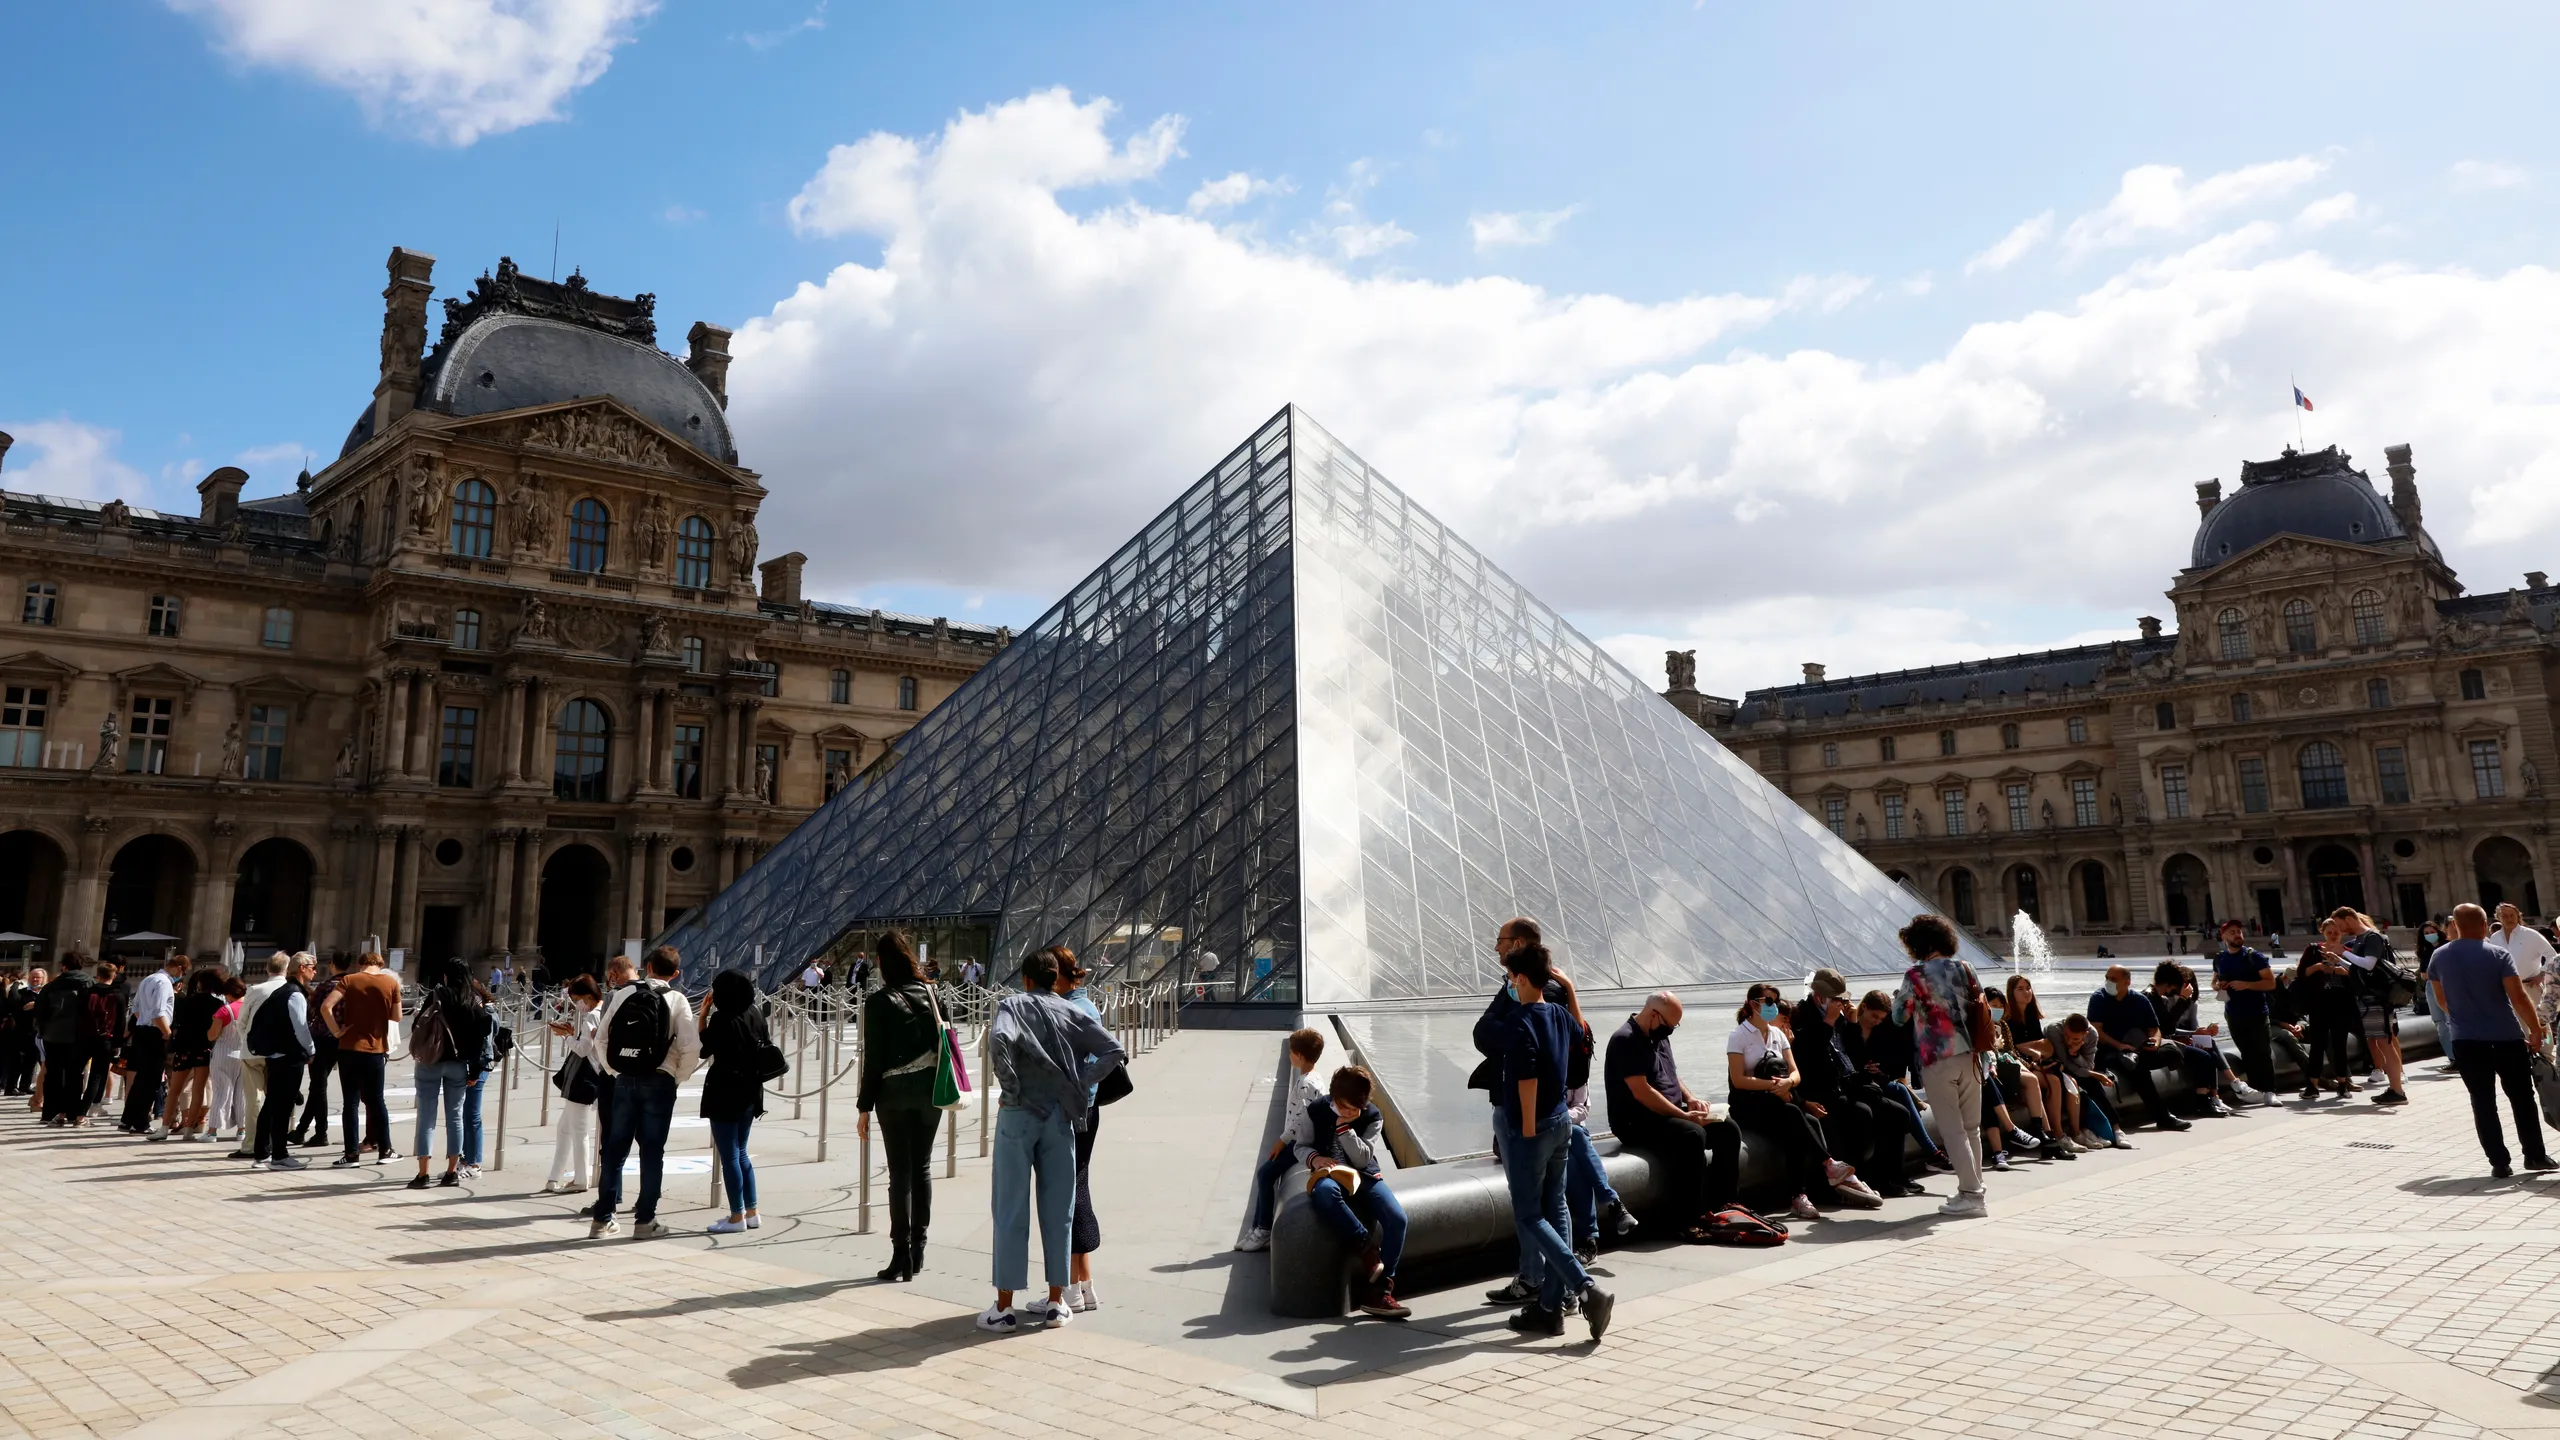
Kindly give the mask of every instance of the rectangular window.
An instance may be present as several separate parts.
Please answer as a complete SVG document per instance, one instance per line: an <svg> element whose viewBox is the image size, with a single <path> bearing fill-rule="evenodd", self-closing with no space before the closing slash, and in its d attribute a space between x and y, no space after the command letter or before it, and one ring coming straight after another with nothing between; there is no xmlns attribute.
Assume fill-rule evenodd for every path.
<svg viewBox="0 0 2560 1440"><path fill-rule="evenodd" d="M1896 760L1896 743L1894 737L1887 736L1879 738L1879 757L1881 761L1890 762Z"/></svg>
<svg viewBox="0 0 2560 1440"><path fill-rule="evenodd" d="M681 641L684 669L692 673L700 673L704 670L706 661L705 641L699 636L687 636Z"/></svg>
<svg viewBox="0 0 2560 1440"><path fill-rule="evenodd" d="M294 616L291 610L279 607L268 607L264 613L260 642L267 648L290 649L293 638Z"/></svg>
<svg viewBox="0 0 2560 1440"><path fill-rule="evenodd" d="M2484 671L2473 668L2462 670L2459 674L2460 695L2465 700L2481 700L2486 698Z"/></svg>
<svg viewBox="0 0 2560 1440"><path fill-rule="evenodd" d="M2097 781L2089 777L2075 777L2069 781L2072 800L2075 826L2088 827L2098 824Z"/></svg>
<svg viewBox="0 0 2560 1440"><path fill-rule="evenodd" d="M2388 804L2405 804L2410 802L2411 794L2405 752L2401 746L2381 746L2375 750L2376 769L2382 801Z"/></svg>
<svg viewBox="0 0 2560 1440"><path fill-rule="evenodd" d="M2085 717L2073 716L2067 720L2067 737L2069 742L2075 744L2088 743L2088 729Z"/></svg>
<svg viewBox="0 0 2560 1440"><path fill-rule="evenodd" d="M56 622L58 594L57 586L51 582L35 581L25 585L22 613L22 622L30 625L53 626Z"/></svg>
<svg viewBox="0 0 2560 1440"><path fill-rule="evenodd" d="M2233 695L2230 702L2230 710L2231 718L2234 723L2244 723L2253 720L2253 699L2247 692Z"/></svg>
<svg viewBox="0 0 2560 1440"><path fill-rule="evenodd" d="M2476 796L2481 799L2496 798L2503 795L2504 787L2500 743L2494 739L2470 740L2468 748Z"/></svg>
<svg viewBox="0 0 2560 1440"><path fill-rule="evenodd" d="M769 803L774 803L778 793L779 783L780 746L760 744L754 748L762 781L760 798Z"/></svg>
<svg viewBox="0 0 2560 1440"><path fill-rule="evenodd" d="M481 647L482 615L475 609L456 609L453 615L452 628L452 643L455 650L476 651Z"/></svg>
<svg viewBox="0 0 2560 1440"><path fill-rule="evenodd" d="M124 742L126 772L157 775L165 772L169 737L173 721L174 700L162 697L137 697L133 702L131 720Z"/></svg>
<svg viewBox="0 0 2560 1440"><path fill-rule="evenodd" d="M2190 801L2186 768L2182 765L2164 765L2161 769L2165 816L2171 819L2189 818Z"/></svg>
<svg viewBox="0 0 2560 1440"><path fill-rule="evenodd" d="M673 789L680 798L701 799L703 780L702 770L705 740L705 727L700 724L680 724L675 725L671 752Z"/></svg>
<svg viewBox="0 0 2560 1440"><path fill-rule="evenodd" d="M44 728L50 695L45 687L10 685L0 692L0 767L40 767L43 760Z"/></svg>
<svg viewBox="0 0 2560 1440"><path fill-rule="evenodd" d="M770 698L779 697L779 662L768 662L761 679L760 692L763 696Z"/></svg>
<svg viewBox="0 0 2560 1440"><path fill-rule="evenodd" d="M1827 826L1836 836L1846 838L1846 801L1844 797L1825 797L1823 804L1824 819Z"/></svg>
<svg viewBox="0 0 2560 1440"><path fill-rule="evenodd" d="M1960 836L1966 833L1965 791L1957 788L1950 788L1942 791L1942 811L1946 836Z"/></svg>
<svg viewBox="0 0 2560 1440"><path fill-rule="evenodd" d="M1939 752L1941 756L1954 756L1957 752L1957 739L1956 732L1952 730L1942 730L1939 734Z"/></svg>
<svg viewBox="0 0 2560 1440"><path fill-rule="evenodd" d="M851 674L849 670L837 669L830 673L830 701L835 704L842 705L850 703Z"/></svg>
<svg viewBox="0 0 2560 1440"><path fill-rule="evenodd" d="M250 707L242 772L244 779L274 781L283 779L284 748L289 707L260 705Z"/></svg>
<svg viewBox="0 0 2560 1440"><path fill-rule="evenodd" d="M1825 742L1821 749L1822 764L1827 767L1836 767L1839 763L1839 751L1836 742Z"/></svg>
<svg viewBox="0 0 2560 1440"><path fill-rule="evenodd" d="M2262 757L2249 756L2240 758L2237 765L2243 809L2247 813L2257 814L2269 812L2270 798L2266 766Z"/></svg>
<svg viewBox="0 0 2560 1440"><path fill-rule="evenodd" d="M180 634L180 603L178 597L163 595L150 596L146 633L153 637L174 638Z"/></svg>
<svg viewBox="0 0 2560 1440"><path fill-rule="evenodd" d="M474 785L478 712L476 707L447 706L442 708L437 771L437 784L442 787L469 788Z"/></svg>
<svg viewBox="0 0 2560 1440"><path fill-rule="evenodd" d="M2008 827L2013 832L2024 832L2030 828L2030 785L2024 782L2011 782L2004 788L2008 814Z"/></svg>
<svg viewBox="0 0 2560 1440"><path fill-rule="evenodd" d="M1904 828L1905 796L1898 794L1887 794L1882 797L1885 835L1887 839L1899 839L1903 837Z"/></svg>

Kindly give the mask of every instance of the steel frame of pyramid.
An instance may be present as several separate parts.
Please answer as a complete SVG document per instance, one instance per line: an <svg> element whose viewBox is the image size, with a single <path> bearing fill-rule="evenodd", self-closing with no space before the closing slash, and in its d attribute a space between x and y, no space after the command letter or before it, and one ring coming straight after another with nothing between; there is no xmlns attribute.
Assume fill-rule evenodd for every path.
<svg viewBox="0 0 2560 1440"><path fill-rule="evenodd" d="M729 888L668 932L694 978L762 956L762 979L773 984L817 954L889 924L976 928L998 976L1032 948L1065 943L1108 975L1174 974L1204 982L1199 993L1283 1010L1484 993L1496 976L1488 940L1504 918L1531 915L1585 988L1689 986L1800 974L1820 964L1866 974L1900 968L1893 934L1913 911L1902 889L1292 406L1237 448Z"/></svg>

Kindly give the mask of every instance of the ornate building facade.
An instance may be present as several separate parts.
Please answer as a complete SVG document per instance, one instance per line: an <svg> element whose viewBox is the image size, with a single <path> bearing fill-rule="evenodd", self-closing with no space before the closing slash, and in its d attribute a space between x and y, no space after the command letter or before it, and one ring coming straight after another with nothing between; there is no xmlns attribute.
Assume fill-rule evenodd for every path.
<svg viewBox="0 0 2560 1440"><path fill-rule="evenodd" d="M740 465L725 420L728 331L696 323L683 360L656 349L654 301L528 278L506 261L445 307L440 337L427 348L431 256L393 250L375 392L333 462L276 498L242 500L245 473L225 467L202 480L197 516L2 491L0 654L0 928L46 937L46 953L93 953L143 931L209 954L222 943L348 949L371 940L423 957L546 959L555 971L585 968L709 898L1009 641L1006 632L806 600L799 552L759 561L760 476Z"/></svg>
<svg viewBox="0 0 2560 1440"><path fill-rule="evenodd" d="M2227 915L2293 934L2340 903L2406 925L2465 900L2512 901L2537 916L2560 890L2544 780L2555 773L2552 658L2560 646L2560 594L2536 571L2518 587L2469 596L2425 527L2410 447L2388 447L2388 498L2337 449L2243 464L2240 487L2226 498L2218 479L2196 487L2201 516L2187 564L2167 589L2177 630L2146 616L2135 640L1835 680L1808 663L1804 683L1749 692L1725 720L1675 654L1669 695L1828 826L1983 935L2000 935L2021 910L2051 930L2082 937L2192 931Z"/></svg>

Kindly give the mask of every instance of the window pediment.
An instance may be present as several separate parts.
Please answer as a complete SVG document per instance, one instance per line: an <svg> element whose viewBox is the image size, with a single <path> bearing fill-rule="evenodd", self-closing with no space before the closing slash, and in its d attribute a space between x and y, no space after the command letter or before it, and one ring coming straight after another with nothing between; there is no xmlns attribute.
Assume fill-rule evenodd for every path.
<svg viewBox="0 0 2560 1440"><path fill-rule="evenodd" d="M183 711L191 713L194 696L203 683L199 676L164 662L154 662L114 673L117 709L123 710L136 692L174 693L179 697Z"/></svg>
<svg viewBox="0 0 2560 1440"><path fill-rule="evenodd" d="M12 676L43 676L59 681L68 681L80 673L79 667L40 651L30 650L0 659L0 673Z"/></svg>

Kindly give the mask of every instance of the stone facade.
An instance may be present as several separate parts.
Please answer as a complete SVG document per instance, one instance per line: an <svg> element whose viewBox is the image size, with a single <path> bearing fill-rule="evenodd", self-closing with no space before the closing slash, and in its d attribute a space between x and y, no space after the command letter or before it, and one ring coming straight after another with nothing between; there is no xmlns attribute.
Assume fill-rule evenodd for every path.
<svg viewBox="0 0 2560 1440"><path fill-rule="evenodd" d="M372 938L419 956L548 958L555 969L583 967L702 903L1006 644L1006 632L804 600L797 552L759 564L755 516L767 492L726 443L726 330L696 324L685 361L655 351L652 304L523 278L507 264L449 311L443 342L424 355L431 258L403 250L390 257L380 381L342 456L280 497L242 502L240 470L207 476L196 517L8 492L0 557L0 927L47 937L44 953L94 952L120 935L157 930L204 954L225 943L352 948Z"/></svg>
<svg viewBox="0 0 2560 1440"><path fill-rule="evenodd" d="M2146 617L2136 640L1844 679L1807 664L1805 683L1749 692L1718 733L1743 757L1871 859L1986 936L2001 935L2021 908L2058 933L2087 937L2189 931L2225 915L2300 935L2313 915L2350 903L2390 923L2413 924L2464 900L2510 900L2537 914L2559 890L2544 779L2555 772L2553 657L2560 644L2560 594L2537 572L2520 588L2469 597L2424 528L2409 447L2392 446L2388 501L2336 450L2251 464L2229 502L2218 481L2197 487L2202 520L2190 564L2167 589L2178 630ZM1675 661L1669 698L1694 710L1694 690Z"/></svg>

